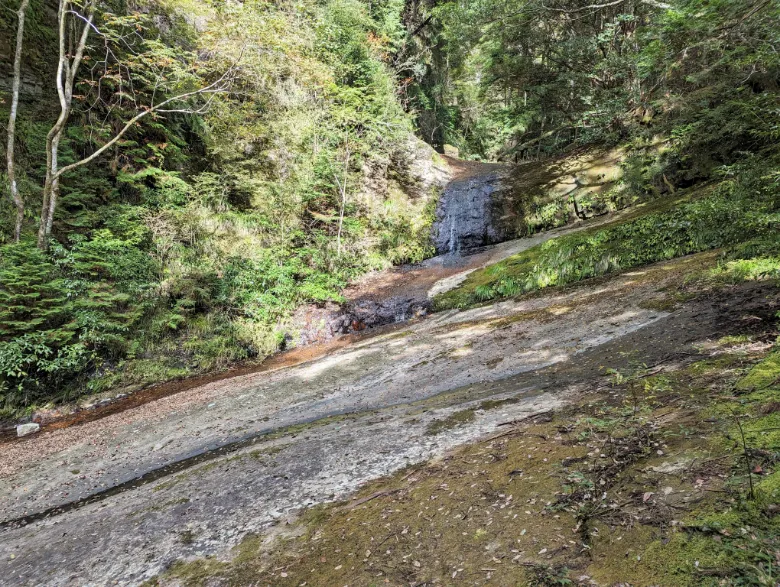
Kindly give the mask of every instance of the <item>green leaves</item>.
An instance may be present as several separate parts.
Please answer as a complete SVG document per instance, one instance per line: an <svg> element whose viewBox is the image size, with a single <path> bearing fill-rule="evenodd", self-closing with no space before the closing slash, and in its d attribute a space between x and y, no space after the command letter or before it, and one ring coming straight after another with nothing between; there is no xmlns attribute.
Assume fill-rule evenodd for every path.
<svg viewBox="0 0 780 587"><path fill-rule="evenodd" d="M414 105L420 110L419 123L426 139L459 145L461 152L477 157L530 158L535 155L556 154L570 145L622 141L628 136L656 137L672 133L681 139L675 145L679 161L690 169L685 180L707 178L717 162L734 162L740 149L757 152L777 142L778 118L777 80L780 73L780 53L775 49L780 16L776 3L763 0L680 0L667 9L654 2L593 3L586 0L568 0L552 3L539 0L488 0L476 3L444 2L431 9L425 37L415 44L424 74L415 73ZM417 18L422 21L430 13L421 10Z"/></svg>
<svg viewBox="0 0 780 587"><path fill-rule="evenodd" d="M64 292L64 282L56 267L46 255L38 250L32 241L3 247L0 259L0 340L9 339L22 334L48 329L60 325L67 315L70 303Z"/></svg>
<svg viewBox="0 0 780 587"><path fill-rule="evenodd" d="M51 253L42 253L32 241L0 248L0 384L0 388L17 390L6 398L6 408L25 407L63 387L67 390L76 378L87 376L87 366L99 363L99 358L114 358L123 355L132 336L130 328L140 320L147 310L146 295L156 274L149 257L136 247L139 241L119 239L108 229L94 231L91 238L73 234L69 250L59 245L52 247Z"/></svg>

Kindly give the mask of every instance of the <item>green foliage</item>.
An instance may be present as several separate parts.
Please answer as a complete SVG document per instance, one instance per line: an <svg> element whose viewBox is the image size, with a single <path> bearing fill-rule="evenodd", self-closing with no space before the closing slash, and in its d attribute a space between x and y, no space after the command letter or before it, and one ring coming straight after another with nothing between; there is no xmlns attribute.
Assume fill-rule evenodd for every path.
<svg viewBox="0 0 780 587"><path fill-rule="evenodd" d="M564 567L550 566L542 564L535 564L530 566L530 571L533 578L533 584L545 587L555 587L573 585L573 581L569 577L570 572L568 568Z"/></svg>
<svg viewBox="0 0 780 587"><path fill-rule="evenodd" d="M394 0L305 0L294 7L255 0L226 3L156 0L137 12L125 3L101 4L95 22L104 36L91 42L76 88L74 110L60 148L61 166L93 153L143 107L187 90L207 86L230 68L233 92L184 100L139 122L102 159L63 177L52 249L44 255L28 243L8 243L14 213L5 197L0 205L0 389L6 410L22 410L53 398L65 399L87 390L225 366L229 361L266 355L282 344L285 321L300 304L339 301L342 287L363 272L395 263L418 262L433 254L429 234L435 215L435 194L423 194L410 177L413 123L430 144L452 143L476 158L538 157L580 143L632 139L620 186L571 200L528 197L516 213L529 231L567 224L574 206L590 215L658 196L703 179L723 180L717 193L619 225L552 242L471 277L445 304L459 305L514 295L716 246L744 244L719 266L718 280L777 276L776 175L755 173L760 164L769 168L780 131L777 85L779 62L773 39L780 17L774 3L682 0L666 11L648 2L611 3L595 9L585 0L417 4ZM21 192L27 203L25 238L35 233L34 214L40 209L45 140L58 102L50 82L58 48L51 12L41 0L31 1L23 72L44 89L23 95L16 150ZM0 32L12 39L13 13L0 13Z"/></svg>
<svg viewBox="0 0 780 587"><path fill-rule="evenodd" d="M69 395L90 366L95 369L101 362L124 356L132 335L131 326L138 322L148 308L147 293L152 289L156 273L149 257L137 247L137 239L123 240L107 229L100 229L89 238L78 234L72 235L70 247L56 246L48 253L43 253L30 241L3 247L0 262L0 322L0 384L6 409L28 406L41 399Z"/></svg>
<svg viewBox="0 0 780 587"><path fill-rule="evenodd" d="M88 359L87 347L75 340L76 326L72 321L73 302L66 296L64 280L55 264L31 242L4 247L0 263L0 364L0 411L28 404L34 398L47 395L47 385L77 373Z"/></svg>
<svg viewBox="0 0 780 587"><path fill-rule="evenodd" d="M136 12L123 4L101 5L95 20L104 37L91 44L78 80L73 112L60 149L60 165L67 165L96 150L142 106L213 82L232 65L233 92L174 103L173 111L147 116L99 161L63 177L51 251L42 254L31 244L0 244L0 392L6 413L124 383L146 383L195 371L225 367L231 361L267 355L284 342L283 321L302 303L338 300L345 283L366 270L428 257L433 194L420 194L408 181L407 147L412 124L397 99L397 82L389 65L392 52L404 43L403 1L391 0L368 4L357 0L307 1L295 8L256 1L229 4L158 0ZM25 233L34 233L34 213L40 206L45 142L57 96L49 85L57 52L54 22L39 1L31 1L23 72L42 84L44 92L24 96L18 125L17 154L21 189L29 210ZM14 212L4 199L0 209L1 243L7 243ZM393 177L391 193L374 192L366 182L374 177ZM1 31L14 31L13 13L0 14Z"/></svg>
<svg viewBox="0 0 780 587"><path fill-rule="evenodd" d="M762 0L681 0L669 3L639 2L594 3L587 0L563 0L555 3L539 0L488 0L480 3L444 2L415 16L418 23L430 15L433 19L414 46L424 58L407 69L418 85L411 97L421 111L420 122L425 137L435 142L455 144L475 157L532 158L555 153L570 145L618 141L630 136L650 138L661 135L673 137L672 151L665 162L668 179L677 184L704 177L721 164L735 162L741 151L757 152L777 142L780 124L777 94L780 63L776 49L776 31L780 23L780 11L775 3Z"/></svg>
<svg viewBox="0 0 780 587"><path fill-rule="evenodd" d="M3 254L0 258L0 336L5 339L45 329L61 323L67 312L68 304L67 296L64 291L64 283L58 276L57 268L33 243L25 242L3 248Z"/></svg>

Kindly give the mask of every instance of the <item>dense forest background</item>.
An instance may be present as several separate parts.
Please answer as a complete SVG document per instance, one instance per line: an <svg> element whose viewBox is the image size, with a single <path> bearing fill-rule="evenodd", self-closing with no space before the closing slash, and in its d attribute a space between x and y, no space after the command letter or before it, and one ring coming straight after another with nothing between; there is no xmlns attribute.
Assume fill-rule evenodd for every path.
<svg viewBox="0 0 780 587"><path fill-rule="evenodd" d="M500 0L441 2L412 0L191 1L28 1L22 47L20 100L12 147L17 185L24 208L18 243L14 236L17 211L5 173L0 208L0 408L7 417L51 401L66 401L86 392L169 379L269 354L294 338L289 317L300 304L339 301L343 286L366 271L432 256L430 233L438 189L415 169L432 165L438 157L420 139L440 150L450 143L468 158L514 162L550 158L589 145L620 145L626 153L619 195L625 201L648 200L695 185L717 183L717 202L701 204L701 215L712 209L711 233L695 243L699 249L720 245L713 222L736 225L744 233L743 254L777 253L780 116L780 3L773 0ZM62 130L58 159L62 168L99 155L61 175L49 233L45 231L47 203L47 140L63 109L56 87L58 54L71 62L83 30L88 32L83 59L75 73L71 108ZM13 94L13 67L21 1L0 0L0 118L7 134ZM658 227L657 249L669 247L664 234L693 241L700 237L676 225ZM670 255L693 250L678 246Z"/></svg>

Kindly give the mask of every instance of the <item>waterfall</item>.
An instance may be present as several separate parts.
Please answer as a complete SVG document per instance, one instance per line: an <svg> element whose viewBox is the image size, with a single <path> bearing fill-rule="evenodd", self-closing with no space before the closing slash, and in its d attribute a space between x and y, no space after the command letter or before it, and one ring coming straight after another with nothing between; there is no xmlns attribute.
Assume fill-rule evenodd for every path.
<svg viewBox="0 0 780 587"><path fill-rule="evenodd" d="M456 223L454 215L450 214L450 232L449 253L453 254L457 252L457 240L455 232L455 223Z"/></svg>
<svg viewBox="0 0 780 587"><path fill-rule="evenodd" d="M466 254L469 250L499 241L500 235L493 224L491 205L493 194L498 188L501 177L500 172L491 170L473 177L453 181L446 187L439 203L438 219L433 228L433 236L437 254L451 256Z"/></svg>

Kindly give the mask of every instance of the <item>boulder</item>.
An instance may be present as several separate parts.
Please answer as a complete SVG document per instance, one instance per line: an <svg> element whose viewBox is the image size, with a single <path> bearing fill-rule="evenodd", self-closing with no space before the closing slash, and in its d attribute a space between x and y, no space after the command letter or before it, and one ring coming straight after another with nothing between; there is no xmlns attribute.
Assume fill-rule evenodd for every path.
<svg viewBox="0 0 780 587"><path fill-rule="evenodd" d="M40 429L40 424L36 423L28 423L19 425L18 425L16 429L18 437L21 437L38 432Z"/></svg>

